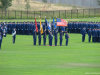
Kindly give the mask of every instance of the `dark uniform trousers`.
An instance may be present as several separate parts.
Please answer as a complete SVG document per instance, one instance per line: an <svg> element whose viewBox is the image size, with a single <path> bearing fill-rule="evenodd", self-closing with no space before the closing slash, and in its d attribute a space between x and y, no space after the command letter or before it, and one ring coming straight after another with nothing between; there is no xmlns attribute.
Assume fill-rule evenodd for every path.
<svg viewBox="0 0 100 75"><path fill-rule="evenodd" d="M36 38L34 38L34 45L36 45Z"/></svg>
<svg viewBox="0 0 100 75"><path fill-rule="evenodd" d="M63 34L64 33L60 32L60 46L62 46Z"/></svg>
<svg viewBox="0 0 100 75"><path fill-rule="evenodd" d="M44 38L43 43L44 41L44 47L46 44L46 38L44 36L43 40Z"/></svg>
<svg viewBox="0 0 100 75"><path fill-rule="evenodd" d="M51 34L50 39L50 46L52 46L52 42L53 38Z"/></svg>
<svg viewBox="0 0 100 75"><path fill-rule="evenodd" d="M39 45L41 45L41 33L39 33L38 37L39 41Z"/></svg>
<svg viewBox="0 0 100 75"><path fill-rule="evenodd" d="M57 46L57 38L55 38L55 46Z"/></svg>
<svg viewBox="0 0 100 75"><path fill-rule="evenodd" d="M60 38L60 46L62 46L62 38Z"/></svg>
<svg viewBox="0 0 100 75"><path fill-rule="evenodd" d="M89 42L91 41L91 34L88 38Z"/></svg>
<svg viewBox="0 0 100 75"><path fill-rule="evenodd" d="M34 45L36 45L36 34L34 32L33 37L34 41Z"/></svg>
<svg viewBox="0 0 100 75"><path fill-rule="evenodd" d="M13 44L15 44L15 42L16 36L13 36Z"/></svg>
<svg viewBox="0 0 100 75"><path fill-rule="evenodd" d="M82 35L82 42L86 41L85 40L85 35L86 34Z"/></svg>
<svg viewBox="0 0 100 75"><path fill-rule="evenodd" d="M43 35L43 43L45 47L46 44L46 32L44 32Z"/></svg>
<svg viewBox="0 0 100 75"><path fill-rule="evenodd" d="M68 46L68 39L66 39L66 46Z"/></svg>
<svg viewBox="0 0 100 75"><path fill-rule="evenodd" d="M41 45L41 38L39 38L39 45Z"/></svg>
<svg viewBox="0 0 100 75"><path fill-rule="evenodd" d="M55 46L57 46L57 33L55 33Z"/></svg>

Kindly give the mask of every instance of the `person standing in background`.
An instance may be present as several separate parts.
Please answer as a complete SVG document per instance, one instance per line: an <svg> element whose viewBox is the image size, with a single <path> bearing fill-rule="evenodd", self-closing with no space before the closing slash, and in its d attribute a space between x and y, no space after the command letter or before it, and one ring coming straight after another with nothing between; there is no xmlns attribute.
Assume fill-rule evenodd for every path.
<svg viewBox="0 0 100 75"><path fill-rule="evenodd" d="M14 28L12 32L13 40L13 44L15 44L16 34L16 29Z"/></svg>

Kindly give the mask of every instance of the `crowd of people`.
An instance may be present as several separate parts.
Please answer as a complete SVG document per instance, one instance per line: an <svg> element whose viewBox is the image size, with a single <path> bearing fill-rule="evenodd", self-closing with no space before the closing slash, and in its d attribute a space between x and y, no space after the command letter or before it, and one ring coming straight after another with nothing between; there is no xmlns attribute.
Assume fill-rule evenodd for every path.
<svg viewBox="0 0 100 75"><path fill-rule="evenodd" d="M33 35L33 38L34 42L33 40L34 43L32 44L36 45L37 39L37 35L39 40L38 43L40 46L41 44L41 36L43 36L43 45L46 45L47 37L48 34L49 44L49 46L52 46L52 41L54 36L55 44L55 46L57 46L58 38L58 32L60 35L60 44L58 45L62 46L62 42L64 34L65 32L66 46L68 45L68 40L69 36L67 32L68 31L70 33L81 33L82 35L82 42L86 41L85 40L85 37L87 33L88 35L88 40L90 43L92 39L92 42L100 42L100 22L95 22L97 23L93 22L70 22L68 23L68 27L59 27L61 26L55 28L52 22L51 25L51 30L49 30L46 24L46 22L42 22L43 32L41 35L41 30L40 23L37 23L38 32L36 31L36 27L34 22L4 22L6 23L1 22L0 25L0 49L1 47L2 40L4 35L5 38L7 33L10 34L12 34L13 38L13 43L15 43L16 35L16 34L25 35Z"/></svg>
<svg viewBox="0 0 100 75"><path fill-rule="evenodd" d="M82 30L85 26L87 33L89 29L93 29L91 30L96 29L100 29L100 22L69 22L68 25L68 32L71 33L80 33L81 32L81 28Z"/></svg>
<svg viewBox="0 0 100 75"><path fill-rule="evenodd" d="M57 30L59 29L53 29L53 25L51 28L51 29L50 31L46 25L43 25L43 33L41 34L40 24L38 22L37 26L38 28L38 32L36 31L36 27L34 23L32 22L22 22L18 23L17 21L17 23L13 22L14 23L8 22L10 23L5 22L7 23L1 23L0 26L1 24L0 29L0 34L1 38L0 47L1 48L2 41L3 37L6 37L7 32L8 34L12 34L13 38L13 44L15 44L16 34L27 35L28 35L32 34L33 36L33 44L36 45L37 39L37 35L38 37L38 44L41 45L41 40L42 42L41 38L42 40L41 36L43 36L43 45L46 46L47 38L47 34L48 36L49 42L49 46L52 46L52 41L54 36L55 42L55 46L57 46L58 38L58 32L60 35L59 39L60 37L60 46L62 46L62 42L64 34L65 32L66 46L68 45L68 40L69 36L67 32L66 31L62 31L62 27L59 27L60 31ZM45 24L44 22L43 24Z"/></svg>

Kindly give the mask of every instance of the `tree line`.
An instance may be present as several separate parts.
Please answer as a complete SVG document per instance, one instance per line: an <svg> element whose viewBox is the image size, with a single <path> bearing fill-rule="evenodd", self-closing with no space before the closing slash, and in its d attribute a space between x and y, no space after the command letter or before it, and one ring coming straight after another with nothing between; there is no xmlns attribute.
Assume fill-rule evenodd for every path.
<svg viewBox="0 0 100 75"><path fill-rule="evenodd" d="M6 12L7 8L9 8L11 5L12 7L12 1L14 0L0 0L0 9L5 10ZM29 1L31 0L24 0L26 4L25 7L27 10L31 7L30 6ZM18 1L20 0L15 0Z"/></svg>

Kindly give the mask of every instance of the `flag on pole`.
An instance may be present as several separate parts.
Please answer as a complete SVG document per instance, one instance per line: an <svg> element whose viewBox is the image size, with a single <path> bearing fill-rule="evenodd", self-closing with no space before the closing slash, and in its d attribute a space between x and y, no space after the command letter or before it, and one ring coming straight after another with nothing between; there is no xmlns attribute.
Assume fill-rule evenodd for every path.
<svg viewBox="0 0 100 75"><path fill-rule="evenodd" d="M49 31L51 31L51 26L50 22L47 23Z"/></svg>
<svg viewBox="0 0 100 75"><path fill-rule="evenodd" d="M43 34L43 29L41 21L41 17L40 20L40 26L41 34Z"/></svg>
<svg viewBox="0 0 100 75"><path fill-rule="evenodd" d="M56 26L54 18L53 19L53 24L55 30L56 28Z"/></svg>
<svg viewBox="0 0 100 75"><path fill-rule="evenodd" d="M38 30L36 18L35 17L35 22L36 32L38 32Z"/></svg>
<svg viewBox="0 0 100 75"><path fill-rule="evenodd" d="M49 23L45 17L45 19L45 23L49 31L51 31L51 25L49 20Z"/></svg>
<svg viewBox="0 0 100 75"><path fill-rule="evenodd" d="M57 26L68 26L68 22L66 20L57 18Z"/></svg>
<svg viewBox="0 0 100 75"><path fill-rule="evenodd" d="M47 19L45 17L45 24L47 27Z"/></svg>

